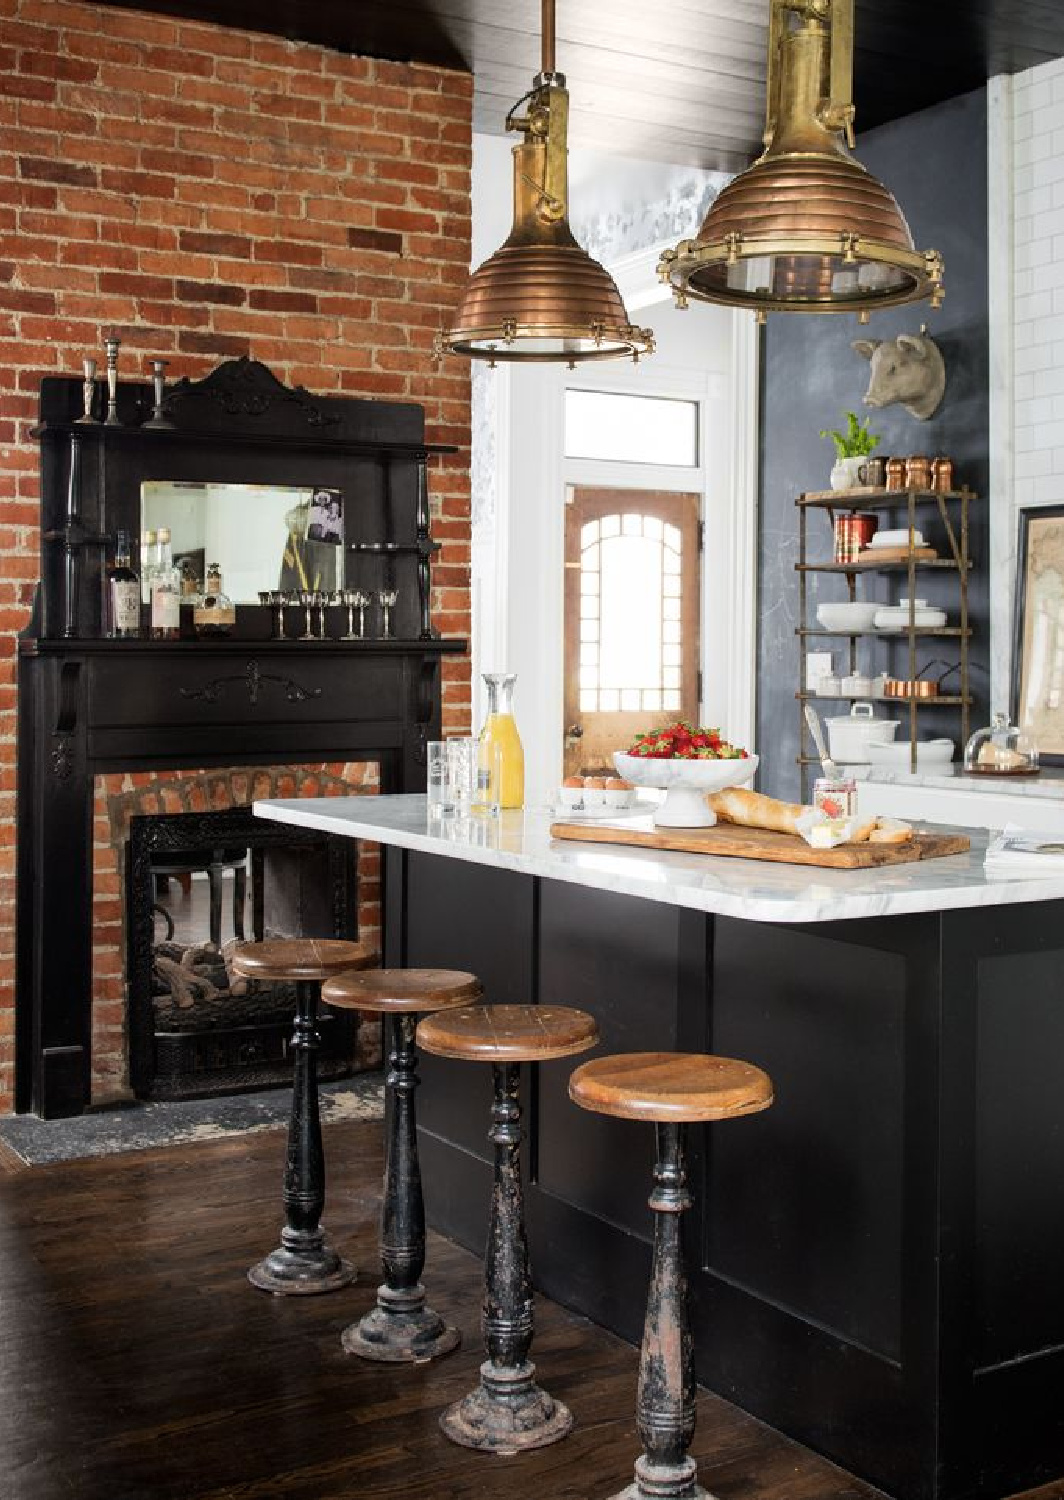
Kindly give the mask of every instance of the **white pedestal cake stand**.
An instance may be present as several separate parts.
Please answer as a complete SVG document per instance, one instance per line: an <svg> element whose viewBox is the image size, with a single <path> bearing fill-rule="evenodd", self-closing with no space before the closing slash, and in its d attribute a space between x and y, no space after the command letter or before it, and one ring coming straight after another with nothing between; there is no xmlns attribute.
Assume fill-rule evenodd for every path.
<svg viewBox="0 0 1064 1500"><path fill-rule="evenodd" d="M615 751L614 760L618 774L638 786L666 790L665 800L654 812L654 823L660 827L689 828L713 826L718 820L706 801L706 795L751 781L760 761L756 755L738 759L713 760L703 759L661 759L638 757Z"/></svg>

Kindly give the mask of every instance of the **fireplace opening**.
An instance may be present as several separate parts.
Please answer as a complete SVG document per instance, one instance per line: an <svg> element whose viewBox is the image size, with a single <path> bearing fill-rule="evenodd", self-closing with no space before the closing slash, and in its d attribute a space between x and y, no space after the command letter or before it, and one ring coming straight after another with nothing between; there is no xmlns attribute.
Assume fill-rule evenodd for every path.
<svg viewBox="0 0 1064 1500"><path fill-rule="evenodd" d="M130 1084L136 1096L147 1099L179 1099L240 1092L288 1082L292 1074L288 1049L296 1000L294 984L248 981L232 973L231 956L242 930L247 938L312 936L354 939L358 937L357 848L351 840L256 820L248 806L220 811L131 816L127 849L127 954ZM355 1071L357 1024L349 1014L322 1011L319 1075L323 1081L345 1077Z"/></svg>

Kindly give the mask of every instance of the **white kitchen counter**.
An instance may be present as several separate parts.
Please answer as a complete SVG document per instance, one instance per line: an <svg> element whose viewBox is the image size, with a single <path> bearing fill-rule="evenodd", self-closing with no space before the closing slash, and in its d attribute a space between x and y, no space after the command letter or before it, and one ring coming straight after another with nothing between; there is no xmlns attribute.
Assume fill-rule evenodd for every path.
<svg viewBox="0 0 1064 1500"><path fill-rule="evenodd" d="M266 800L254 803L254 814L271 820L613 892L750 921L812 923L910 913L1064 899L1064 878L1027 879L987 877L982 866L987 836L973 830L970 854L869 870L847 871L551 840L549 826L554 816L545 810L504 812L497 823L481 818L429 823L424 795Z"/></svg>
<svg viewBox="0 0 1064 1500"><path fill-rule="evenodd" d="M1010 822L1056 836L1064 835L1064 772L1059 768L1042 768L1038 775L1029 777L966 776L959 764L943 770L910 772L906 770L874 767L858 772L858 806L861 814L877 814L945 823L971 829L1000 829Z"/></svg>

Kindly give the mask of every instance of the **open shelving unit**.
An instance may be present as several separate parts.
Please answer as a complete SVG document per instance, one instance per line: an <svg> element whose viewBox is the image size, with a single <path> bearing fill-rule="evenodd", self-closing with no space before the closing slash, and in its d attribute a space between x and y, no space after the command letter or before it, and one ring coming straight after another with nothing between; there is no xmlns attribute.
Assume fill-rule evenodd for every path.
<svg viewBox="0 0 1064 1500"><path fill-rule="evenodd" d="M813 752L803 710L807 702L848 703L859 701L887 702L892 709L909 708L910 769L916 770L918 722L922 711L943 707L961 708L962 743L969 737L971 701L969 667L970 628L967 587L972 566L969 543L969 508L978 497L967 487L952 491L861 489L804 492L795 499L799 520L799 556L795 569L799 576L799 624L796 630L800 645L799 685L796 695L799 712L799 755L803 800L809 793L809 768L821 764ZM959 647L959 692L927 698L874 698L815 694L807 679L807 644L838 638L849 641L849 675L857 671L860 642L864 639L908 643L907 677L911 681L917 677L917 643L923 638L955 640ZM936 510L946 537L948 556L922 560L911 551L907 560L878 563L871 560L848 563L810 561L808 518L812 512L823 512L829 525L822 529L827 549L833 548L835 515L874 510L903 512L911 536L919 514L930 506ZM836 631L809 624L809 574L838 574L846 577L849 601L857 600L857 578L864 574L883 574L906 579L910 604L909 625L897 631ZM943 571L957 576L959 624L924 628L915 624L915 601L919 574Z"/></svg>

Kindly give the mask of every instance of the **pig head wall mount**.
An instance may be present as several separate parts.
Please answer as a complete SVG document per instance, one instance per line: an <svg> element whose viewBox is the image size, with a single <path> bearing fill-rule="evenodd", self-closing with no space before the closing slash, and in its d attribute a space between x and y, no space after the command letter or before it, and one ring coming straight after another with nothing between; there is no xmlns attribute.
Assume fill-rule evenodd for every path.
<svg viewBox="0 0 1064 1500"><path fill-rule="evenodd" d="M943 357L937 346L923 328L919 334L903 334L888 340L861 339L853 342L852 348L870 362L870 376L868 388L863 399L866 406L881 408L900 402L912 416L920 420L928 420L942 402L946 383Z"/></svg>

